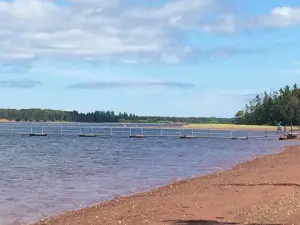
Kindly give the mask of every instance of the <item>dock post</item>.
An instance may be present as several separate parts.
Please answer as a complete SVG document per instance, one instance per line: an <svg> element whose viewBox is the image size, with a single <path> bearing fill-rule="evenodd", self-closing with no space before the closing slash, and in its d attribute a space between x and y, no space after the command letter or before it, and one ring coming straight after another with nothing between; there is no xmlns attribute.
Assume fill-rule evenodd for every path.
<svg viewBox="0 0 300 225"><path fill-rule="evenodd" d="M62 136L63 132L63 127L61 125L61 132L60 132Z"/></svg>
<svg viewBox="0 0 300 225"><path fill-rule="evenodd" d="M231 139L233 136L233 132L231 130Z"/></svg>
<svg viewBox="0 0 300 225"><path fill-rule="evenodd" d="M163 131L161 127L160 134L161 137L163 135Z"/></svg>
<svg viewBox="0 0 300 225"><path fill-rule="evenodd" d="M141 135L143 135L143 128L141 128Z"/></svg>
<svg viewBox="0 0 300 225"><path fill-rule="evenodd" d="M42 125L42 135L43 133L44 127Z"/></svg>
<svg viewBox="0 0 300 225"><path fill-rule="evenodd" d="M194 132L192 128L192 136L194 136Z"/></svg>
<svg viewBox="0 0 300 225"><path fill-rule="evenodd" d="M94 133L94 129L92 127L91 129L92 133Z"/></svg>
<svg viewBox="0 0 300 225"><path fill-rule="evenodd" d="M110 128L110 134L112 137L112 128Z"/></svg>
<svg viewBox="0 0 300 225"><path fill-rule="evenodd" d="M130 137L132 134L132 129L130 127Z"/></svg>
<svg viewBox="0 0 300 225"><path fill-rule="evenodd" d="M12 126L12 135L14 132L14 126Z"/></svg>
<svg viewBox="0 0 300 225"><path fill-rule="evenodd" d="M268 134L268 131L266 127L265 136L266 138Z"/></svg>
<svg viewBox="0 0 300 225"><path fill-rule="evenodd" d="M82 134L82 128L80 128L80 134Z"/></svg>
<svg viewBox="0 0 300 225"><path fill-rule="evenodd" d="M33 132L33 128L31 126L31 135Z"/></svg>

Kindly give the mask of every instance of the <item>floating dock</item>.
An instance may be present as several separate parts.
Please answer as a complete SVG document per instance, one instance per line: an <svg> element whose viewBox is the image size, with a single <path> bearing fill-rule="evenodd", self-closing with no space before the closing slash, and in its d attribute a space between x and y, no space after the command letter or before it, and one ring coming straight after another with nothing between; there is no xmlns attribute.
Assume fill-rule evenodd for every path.
<svg viewBox="0 0 300 225"><path fill-rule="evenodd" d="M180 136L181 139L196 139L199 137L195 136L187 136L183 135L185 136Z"/></svg>
<svg viewBox="0 0 300 225"><path fill-rule="evenodd" d="M219 136L221 137L213 136L174 136L181 139L224 139L241 140L248 140L248 137L227 137L223 136L225 137ZM133 138L138 138L155 137L175 137L171 135L170 136L164 135L165 136L153 135L147 135L149 136L143 135L131 135L128 137Z"/></svg>
<svg viewBox="0 0 300 225"><path fill-rule="evenodd" d="M29 136L43 136L43 137L48 135L45 133L30 133Z"/></svg>
<svg viewBox="0 0 300 225"><path fill-rule="evenodd" d="M16 124L10 125L0 125L0 134L22 135L39 136L48 136L52 135L59 136L75 136L91 138L91 137L112 138L137 138L141 139L146 138L169 138L192 139L223 139L240 140L257 139L274 137L274 139L278 138L275 133L261 132L237 131L233 130L214 130L206 129L208 130L188 128L177 128L164 127L160 125L156 125L156 127L143 127L133 126L116 127L96 125L83 124L75 125L56 125L48 124L50 125L38 124Z"/></svg>
<svg viewBox="0 0 300 225"><path fill-rule="evenodd" d="M279 137L279 140L294 140L299 138L299 134L297 133L287 133L289 134L284 134Z"/></svg>
<svg viewBox="0 0 300 225"><path fill-rule="evenodd" d="M128 137L133 138L146 138L146 136L144 135L131 135Z"/></svg>
<svg viewBox="0 0 300 225"><path fill-rule="evenodd" d="M79 137L97 137L97 135L95 134L79 134Z"/></svg>

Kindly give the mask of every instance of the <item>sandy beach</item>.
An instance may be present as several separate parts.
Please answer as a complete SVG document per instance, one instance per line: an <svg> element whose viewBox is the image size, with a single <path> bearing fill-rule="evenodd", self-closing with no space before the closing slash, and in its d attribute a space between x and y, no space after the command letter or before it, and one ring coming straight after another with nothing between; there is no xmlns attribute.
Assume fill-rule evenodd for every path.
<svg viewBox="0 0 300 225"><path fill-rule="evenodd" d="M260 125L247 125L229 124L190 124L182 126L185 128L196 129L203 129L222 130L234 130L253 131L276 131L276 126ZM290 129L290 127L286 127L289 129Z"/></svg>
<svg viewBox="0 0 300 225"><path fill-rule="evenodd" d="M0 123L6 123L10 122L14 122L16 121L12 121L7 119L0 119Z"/></svg>
<svg viewBox="0 0 300 225"><path fill-rule="evenodd" d="M282 153L266 156L236 165L232 169L209 175L176 182L163 187L153 189L147 192L125 197L119 197L109 201L90 207L48 218L35 224L36 225L99 225L115 225L119 224L136 225L146 224L159 225L189 225L204 224L208 225L221 224L300 224L300 145L292 147L286 148Z"/></svg>

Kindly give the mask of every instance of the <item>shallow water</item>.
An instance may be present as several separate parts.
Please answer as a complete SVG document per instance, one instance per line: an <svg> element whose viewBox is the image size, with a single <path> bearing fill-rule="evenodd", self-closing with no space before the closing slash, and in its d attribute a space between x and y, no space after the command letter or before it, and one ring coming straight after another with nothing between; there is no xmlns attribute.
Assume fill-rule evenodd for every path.
<svg viewBox="0 0 300 225"><path fill-rule="evenodd" d="M63 211L93 204L99 201L110 199L115 196L143 190L156 185L166 184L175 178L182 178L209 173L217 171L217 167L227 168L240 160L250 159L255 155L269 154L278 151L285 145L293 143L273 140L249 140L245 141L233 140L160 138L131 139L126 137L102 138L80 138L76 136L62 136L32 137L17 135L1 135L0 140L0 221L0 225L7 225L17 220L32 222L38 220L45 214L49 215Z"/></svg>

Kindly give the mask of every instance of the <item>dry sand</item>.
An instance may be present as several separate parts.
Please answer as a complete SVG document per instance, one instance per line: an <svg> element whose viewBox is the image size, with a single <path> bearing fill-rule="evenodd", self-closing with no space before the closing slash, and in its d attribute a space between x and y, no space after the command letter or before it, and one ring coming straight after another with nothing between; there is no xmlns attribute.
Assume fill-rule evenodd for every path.
<svg viewBox="0 0 300 225"><path fill-rule="evenodd" d="M16 122L14 120L2 119L0 119L0 123L14 122Z"/></svg>
<svg viewBox="0 0 300 225"><path fill-rule="evenodd" d="M90 207L53 217L35 224L36 225L114 225L122 224L125 225L140 225L144 224L161 225L193 225L200 224L210 225L233 224L300 224L300 145L287 148L284 152L255 159L251 161L239 164L235 166L230 170L210 175L177 182L148 192L126 197L119 198Z"/></svg>

